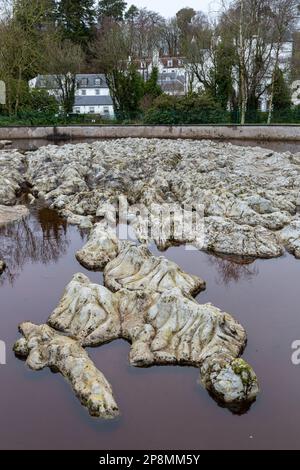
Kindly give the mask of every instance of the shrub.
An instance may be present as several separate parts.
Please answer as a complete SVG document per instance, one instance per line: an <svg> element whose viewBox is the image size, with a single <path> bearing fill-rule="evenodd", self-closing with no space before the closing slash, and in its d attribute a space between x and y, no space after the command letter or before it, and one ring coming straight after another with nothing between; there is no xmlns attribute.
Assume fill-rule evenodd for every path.
<svg viewBox="0 0 300 470"><path fill-rule="evenodd" d="M225 111L209 96L205 94L192 94L180 97L163 94L155 100L152 107L145 113L144 122L147 124L166 124L170 125L183 124L198 124L221 123L225 123L229 122L229 113Z"/></svg>
<svg viewBox="0 0 300 470"><path fill-rule="evenodd" d="M272 117L272 123L276 123L287 124L289 123L294 124L300 123L300 105L291 107L279 110L274 110Z"/></svg>
<svg viewBox="0 0 300 470"><path fill-rule="evenodd" d="M21 112L48 114L46 115L53 115L58 114L59 110L59 105L55 97L49 94L46 90L40 89L30 89L27 94L23 101L20 111Z"/></svg>

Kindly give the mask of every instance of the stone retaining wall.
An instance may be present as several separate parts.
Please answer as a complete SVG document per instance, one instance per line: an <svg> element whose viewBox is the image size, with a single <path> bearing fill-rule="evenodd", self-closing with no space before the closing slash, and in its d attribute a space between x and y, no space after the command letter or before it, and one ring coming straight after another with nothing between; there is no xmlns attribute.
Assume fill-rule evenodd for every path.
<svg viewBox="0 0 300 470"><path fill-rule="evenodd" d="M60 140L93 138L97 139L138 137L149 138L165 138L214 139L228 140L237 139L268 141L300 141L300 125L292 125L288 126L284 125L260 126L256 125L238 126L220 125L214 126L138 126L83 126L37 127L0 127L0 140L29 139L37 139Z"/></svg>

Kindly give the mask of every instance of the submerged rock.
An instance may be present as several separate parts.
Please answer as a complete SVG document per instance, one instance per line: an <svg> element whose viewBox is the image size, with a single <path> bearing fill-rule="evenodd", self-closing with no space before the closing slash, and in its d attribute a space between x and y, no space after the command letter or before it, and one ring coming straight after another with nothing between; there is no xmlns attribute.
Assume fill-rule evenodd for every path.
<svg viewBox="0 0 300 470"><path fill-rule="evenodd" d="M0 204L7 205L12 205L16 203L17 197L21 190L22 186L25 182L24 161L24 156L16 151L9 151L2 150L0 153Z"/></svg>
<svg viewBox="0 0 300 470"><path fill-rule="evenodd" d="M0 226L3 225L16 221L25 217L29 214L29 209L25 206L20 205L12 206L6 206L0 205Z"/></svg>
<svg viewBox="0 0 300 470"><path fill-rule="evenodd" d="M255 374L251 367L242 361L238 369L236 360L242 353L246 343L246 332L229 314L224 313L210 304L199 305L195 300L182 294L184 290L180 288L180 282L186 283L186 278L179 275L175 278L178 287L172 288L173 283L159 284L160 292L154 284L148 288L132 290L124 288L113 293L105 287L91 283L85 275L77 273L67 287L60 303L48 320L49 328L44 325L37 327L27 323L20 326L25 339L16 342L15 351L24 355L29 354L28 363L31 367L38 369L45 365L56 366L67 377L71 374L71 382L76 393L81 397L86 385L80 383L81 377L77 375L75 386L73 382L73 368L76 364L70 360L71 368L66 369L67 357L76 348L76 355L82 356L82 347L97 346L121 337L131 343L129 359L132 366L147 367L154 365L189 365L199 368L202 383L217 400L227 406L241 406L250 405L258 393L258 386ZM96 400L97 406L93 404L94 397L90 398L93 414L98 408L100 417L106 414L107 405L101 405L100 391ZM67 354L62 356L60 352L60 345ZM89 369L96 373L89 362ZM83 361L90 361L86 355Z"/></svg>
<svg viewBox="0 0 300 470"><path fill-rule="evenodd" d="M104 281L106 286L113 291L117 291L123 288L130 290L138 290L147 289L162 292L178 286L182 293L188 295L195 295L205 288L205 282L196 276L189 275L182 271L175 263L170 261L163 257L154 257L145 245L138 246L132 245L127 245L119 254L116 258L108 263L104 271Z"/></svg>
<svg viewBox="0 0 300 470"><path fill-rule="evenodd" d="M280 231L279 236L283 244L284 244L288 251L292 253L296 258L300 258L300 217L299 217L297 218L296 218L288 225L282 230Z"/></svg>
<svg viewBox="0 0 300 470"><path fill-rule="evenodd" d="M91 283L87 276L80 273L75 275L66 288L63 296L58 306L50 316L48 322L50 326L75 338L84 346L94 346L116 339L120 336L120 321L118 309L118 299L107 289L103 286Z"/></svg>
<svg viewBox="0 0 300 470"><path fill-rule="evenodd" d="M82 216L71 213L69 215L66 213L65 212L64 216L67 216L67 222L71 225L78 225L80 228L85 229L90 229L93 227L92 218L91 216Z"/></svg>
<svg viewBox="0 0 300 470"><path fill-rule="evenodd" d="M101 223L95 224L90 234L88 241L84 247L75 254L77 259L85 268L92 270L102 270L107 263L118 255L122 242L118 238L114 229L110 228L106 221L102 221Z"/></svg>
<svg viewBox="0 0 300 470"><path fill-rule="evenodd" d="M299 205L300 183L299 154L279 153L256 147L242 147L220 142L181 140L137 139L118 139L72 145L43 147L34 152L28 152L24 156L15 151L0 151L0 204L11 205L16 203L16 198L23 185L27 185L36 197L45 198L50 207L58 210L69 222L88 228L103 215L104 209L108 204L115 204L120 196L125 196L131 209L142 204L147 210L130 221L139 242L148 243L148 229L157 233L157 221L153 215L153 205L187 207L187 213L196 207L203 206L204 222L204 244L199 241L196 233L174 233L181 223L176 214L169 239L155 235L151 238L162 250L174 243L195 243L199 249L208 249L216 253L269 258L279 256L287 245L282 236L286 227L291 226ZM98 269L98 263L89 252L91 263ZM162 218L158 223L166 230L166 219ZM298 250L289 250L295 254Z"/></svg>
<svg viewBox="0 0 300 470"><path fill-rule="evenodd" d="M69 337L58 333L47 325L43 325L37 326L31 323L24 323L20 325L20 330L23 336L14 346L14 350L17 355L25 357L28 366L34 370L39 370L48 367L60 372L70 383L75 393L83 405L88 408L89 413L93 416L104 418L115 418L119 413L118 408L114 399L111 387L101 372L95 366L84 349L80 346L79 342Z"/></svg>
<svg viewBox="0 0 300 470"><path fill-rule="evenodd" d="M246 335L244 329L235 321L231 315L224 313L210 304L199 305L195 300L182 296L179 288L159 294L151 295L151 301L144 292L120 292L121 299L120 306L123 337L131 342L130 361L132 365L141 366L172 364L196 366L200 368L201 381L215 398L226 405L243 405L251 403L256 397L258 393L258 385L256 376L250 365L246 365L250 375L248 382L241 380L241 372L233 367L234 362L240 355L244 349L246 342Z"/></svg>
<svg viewBox="0 0 300 470"><path fill-rule="evenodd" d="M205 220L205 238L203 248L209 251L224 254L232 254L233 250L236 256L268 258L277 257L283 254L283 248L276 234L260 226L254 227L247 225L241 225L231 221L230 219L224 219L220 217L207 217Z"/></svg>

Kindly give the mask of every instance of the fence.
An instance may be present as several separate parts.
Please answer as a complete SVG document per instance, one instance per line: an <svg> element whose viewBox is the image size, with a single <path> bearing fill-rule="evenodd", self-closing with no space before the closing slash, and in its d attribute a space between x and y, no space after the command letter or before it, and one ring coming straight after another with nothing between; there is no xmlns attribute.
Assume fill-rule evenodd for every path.
<svg viewBox="0 0 300 470"><path fill-rule="evenodd" d="M84 126L97 125L110 125L108 124L127 125L137 124L144 125L196 125L219 124L236 125L240 124L241 120L240 112L238 110L230 112L219 109L206 109L200 110L189 109L180 112L172 109L160 110L155 109L144 113L139 113L133 116L127 115L119 115L117 119L112 120L104 119L98 115L81 115L57 116L47 113L32 112L28 113L20 113L15 116L8 116L0 113L0 127L7 126L21 125L26 126L37 126L41 125L50 126L57 126L80 125ZM300 105L289 109L278 111L273 111L271 124L300 124ZM266 125L268 120L268 113L255 110L248 110L246 114L246 124L255 124Z"/></svg>

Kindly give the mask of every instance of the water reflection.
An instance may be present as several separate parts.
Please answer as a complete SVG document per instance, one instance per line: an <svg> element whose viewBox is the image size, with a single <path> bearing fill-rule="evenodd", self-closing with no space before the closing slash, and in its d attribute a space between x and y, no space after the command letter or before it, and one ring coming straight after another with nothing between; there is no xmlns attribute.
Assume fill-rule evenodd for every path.
<svg viewBox="0 0 300 470"><path fill-rule="evenodd" d="M208 259L209 263L215 266L217 270L218 275L216 281L217 285L228 285L232 282L237 283L242 280L249 280L255 277L259 274L258 268L253 259L242 258L233 256L210 256Z"/></svg>
<svg viewBox="0 0 300 470"><path fill-rule="evenodd" d="M69 245L70 241L67 234L67 222L54 211L44 207L38 207L32 208L29 216L17 222L0 227L0 256L6 263L6 269L0 278L0 286L6 282L13 284L20 272L27 263L41 263L45 264L58 261L61 255L65 254Z"/></svg>

